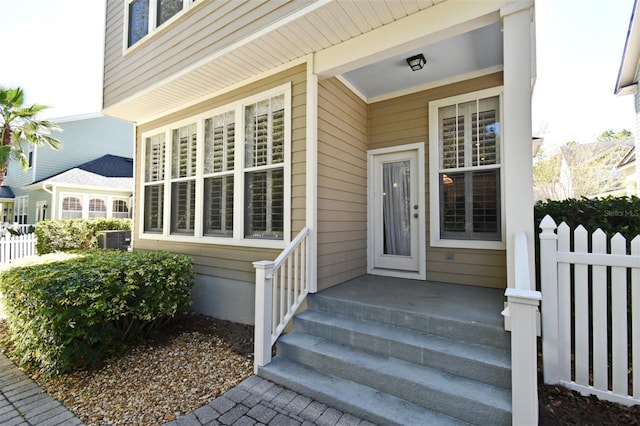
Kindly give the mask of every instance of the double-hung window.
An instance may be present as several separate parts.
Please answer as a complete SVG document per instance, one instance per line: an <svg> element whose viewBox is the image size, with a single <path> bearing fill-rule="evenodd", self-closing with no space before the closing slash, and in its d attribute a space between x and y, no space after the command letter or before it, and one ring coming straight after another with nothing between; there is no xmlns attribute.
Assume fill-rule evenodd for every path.
<svg viewBox="0 0 640 426"><path fill-rule="evenodd" d="M241 245L274 246L270 241L283 241L288 238L290 198L290 133L291 85L286 84L268 92L235 102L162 129L153 130L143 135L145 170L143 186L144 200L142 216L144 234L161 234L168 239L188 237L194 241Z"/></svg>
<svg viewBox="0 0 640 426"><path fill-rule="evenodd" d="M195 0L127 0L126 15L127 29L126 27L127 38L127 47L130 47L181 12L188 9Z"/></svg>
<svg viewBox="0 0 640 426"><path fill-rule="evenodd" d="M502 241L501 162L501 128L500 93L493 89L430 103L430 159L432 245L470 247L498 247Z"/></svg>

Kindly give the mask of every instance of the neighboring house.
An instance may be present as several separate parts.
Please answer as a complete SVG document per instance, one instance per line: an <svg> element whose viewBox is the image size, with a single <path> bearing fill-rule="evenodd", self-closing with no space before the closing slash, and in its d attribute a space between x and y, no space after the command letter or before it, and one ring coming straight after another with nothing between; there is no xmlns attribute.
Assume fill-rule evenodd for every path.
<svg viewBox="0 0 640 426"><path fill-rule="evenodd" d="M640 19L638 16L640 13L640 3L636 0L634 3L622 58L615 87L615 94L620 96L627 95L633 95L634 99L636 118L636 127L634 132L635 138L635 147L637 151L640 143L640 96L638 88L638 83L640 79ZM636 189L635 195L640 195L640 185L637 179L640 179L640 174L636 172L630 174L636 177L635 187Z"/></svg>
<svg viewBox="0 0 640 426"><path fill-rule="evenodd" d="M22 224L33 224L41 220L71 217L110 216L122 216L131 209L133 182L132 176L133 126L129 122L94 114L52 120L62 129L51 134L62 142L62 146L58 151L47 147L34 147L29 154L29 168L25 172L17 162L10 163L0 195L1 209L0 216L4 222L16 222Z"/></svg>
<svg viewBox="0 0 640 426"><path fill-rule="evenodd" d="M220 318L251 323L267 304L257 303L255 261L276 259L302 231L309 230L303 264L290 264L279 286L304 274L311 293L338 290L345 281L374 275L392 296L398 280L427 287L433 282L461 284L458 298L476 302L471 293L489 291L499 299L489 313L500 341L509 343L501 318L505 288L514 289L517 275L531 291L534 284L532 255L516 268L515 234L520 235L518 247L533 253L533 219L531 98L535 77L534 0L440 1L340 1L310 0L250 2L189 0L107 0L106 13L103 114L135 123L135 192L133 250L166 250L192 256L195 271L194 310ZM508 374L497 393L506 412L512 409ZM274 302L282 315L293 291ZM463 305L446 310L449 316L469 314ZM472 336L473 322L457 321ZM475 405L459 403L473 418ZM486 392L473 390L474 398L484 399ZM258 316L256 329L270 322ZM363 295L378 291L364 287Z"/></svg>

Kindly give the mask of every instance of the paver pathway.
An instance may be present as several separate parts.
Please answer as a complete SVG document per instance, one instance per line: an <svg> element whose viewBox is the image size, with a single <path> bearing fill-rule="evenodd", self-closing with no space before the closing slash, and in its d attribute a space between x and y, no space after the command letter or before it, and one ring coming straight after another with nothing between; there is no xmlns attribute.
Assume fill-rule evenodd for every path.
<svg viewBox="0 0 640 426"><path fill-rule="evenodd" d="M259 426L263 425L274 426L309 426L313 425L328 426L375 426L352 415L340 411L301 395L254 375L248 378L210 403L172 422L164 424L167 426L198 426L207 425Z"/></svg>
<svg viewBox="0 0 640 426"><path fill-rule="evenodd" d="M31 379L15 366L4 354L0 354L0 424L4 426L21 425L29 426L42 425L55 426L60 425L69 426L82 425L83 423L58 401L47 394Z"/></svg>

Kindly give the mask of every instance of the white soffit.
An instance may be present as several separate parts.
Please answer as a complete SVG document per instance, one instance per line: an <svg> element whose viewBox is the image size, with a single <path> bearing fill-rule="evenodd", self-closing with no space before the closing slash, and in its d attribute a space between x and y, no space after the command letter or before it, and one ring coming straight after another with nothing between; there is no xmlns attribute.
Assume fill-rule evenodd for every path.
<svg viewBox="0 0 640 426"><path fill-rule="evenodd" d="M185 68L182 73L147 88L118 103L108 106L104 111L108 115L142 123L148 122L230 90L234 87L297 63L303 63L308 55L320 52L422 12L441 3L456 5L459 1L418 0L412 1L387 0L383 1L340 0L326 3L286 23L276 22L272 28L257 29L261 36L244 40L211 55L204 60ZM344 73L341 77L368 98L379 97L385 93L397 92L455 75L463 75L502 63L502 33L498 22L419 48L415 48L408 52L398 52L396 56ZM405 61L406 57L419 52L425 53L427 64L423 70L412 73ZM500 0L486 1L485 9L492 9Z"/></svg>

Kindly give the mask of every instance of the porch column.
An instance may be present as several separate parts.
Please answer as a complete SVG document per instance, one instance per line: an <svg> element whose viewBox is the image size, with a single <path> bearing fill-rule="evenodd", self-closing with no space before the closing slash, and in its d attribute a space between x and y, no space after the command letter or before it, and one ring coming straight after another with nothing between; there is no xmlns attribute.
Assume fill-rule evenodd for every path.
<svg viewBox="0 0 640 426"><path fill-rule="evenodd" d="M504 87L503 106L503 133L504 137L503 168L505 227L507 247L507 287L515 288L515 234L520 231L527 232L529 253L534 253L534 241L532 151L531 101L535 71L535 36L533 0L523 0L512 3L500 10L503 23ZM530 255L530 283L535 288L534 258Z"/></svg>

